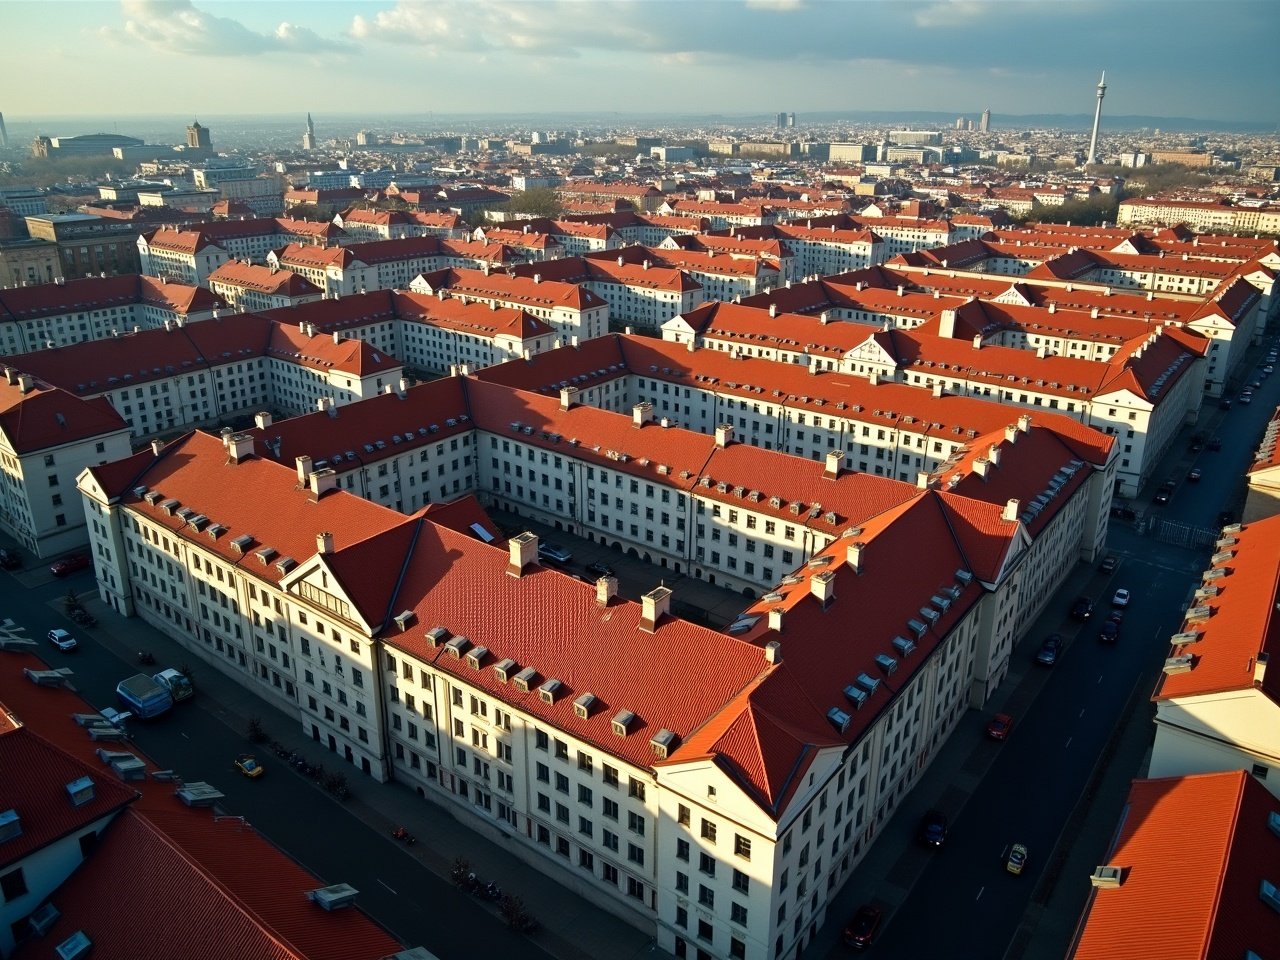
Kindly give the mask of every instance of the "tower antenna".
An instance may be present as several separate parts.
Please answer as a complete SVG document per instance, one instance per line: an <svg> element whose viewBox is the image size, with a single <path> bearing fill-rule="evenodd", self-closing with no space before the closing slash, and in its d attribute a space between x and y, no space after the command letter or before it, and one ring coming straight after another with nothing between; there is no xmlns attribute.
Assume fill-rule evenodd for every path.
<svg viewBox="0 0 1280 960"><path fill-rule="evenodd" d="M1097 143L1102 104L1106 92L1105 73L1104 69L1096 89L1096 104L1089 150L1086 160L1086 165L1097 163Z"/></svg>

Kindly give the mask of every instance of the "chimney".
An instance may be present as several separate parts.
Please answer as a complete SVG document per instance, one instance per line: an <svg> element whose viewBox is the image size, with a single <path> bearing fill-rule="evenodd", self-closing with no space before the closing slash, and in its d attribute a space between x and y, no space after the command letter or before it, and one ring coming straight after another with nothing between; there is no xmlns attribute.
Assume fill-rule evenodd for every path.
<svg viewBox="0 0 1280 960"><path fill-rule="evenodd" d="M764 648L764 652L766 661L771 664L779 664L782 660L781 642L775 640L767 643ZM781 628L782 612L781 608L775 608L770 611L770 627L775 629L777 632L781 632ZM773 627L775 612L777 615L777 628Z"/></svg>
<svg viewBox="0 0 1280 960"><path fill-rule="evenodd" d="M300 485L306 485L312 472L312 458L307 455L301 455L296 458L296 463L298 479Z"/></svg>
<svg viewBox="0 0 1280 960"><path fill-rule="evenodd" d="M834 590L835 572L830 570L824 570L812 575L810 579L810 593L819 600L825 610L835 598Z"/></svg>
<svg viewBox="0 0 1280 960"><path fill-rule="evenodd" d="M847 545L846 558L848 566L852 568L855 574L860 574L862 570L862 559L866 544L862 541L857 541Z"/></svg>
<svg viewBox="0 0 1280 960"><path fill-rule="evenodd" d="M936 398L940 398L944 396L945 390L945 386L943 382L939 381L933 384L932 389L932 396Z"/></svg>
<svg viewBox="0 0 1280 960"><path fill-rule="evenodd" d="M633 406L633 427L638 429L642 427L653 420L653 411L652 404L648 402L643 402Z"/></svg>
<svg viewBox="0 0 1280 960"><path fill-rule="evenodd" d="M941 311L938 336L949 339L954 337L957 315L957 311L953 309L945 309Z"/></svg>
<svg viewBox="0 0 1280 960"><path fill-rule="evenodd" d="M1023 414L1018 419L1018 430L1024 433L1028 432L1032 421L1031 415L1027 414Z"/></svg>
<svg viewBox="0 0 1280 960"><path fill-rule="evenodd" d="M622 268L625 264L625 257L620 255L617 259L617 265Z"/></svg>
<svg viewBox="0 0 1280 960"><path fill-rule="evenodd" d="M838 478L841 465L845 457L844 451L833 449L826 454L825 466L822 478L834 480Z"/></svg>
<svg viewBox="0 0 1280 960"><path fill-rule="evenodd" d="M930 473L925 471L919 471L917 474L917 488L922 490L929 489L932 485Z"/></svg>
<svg viewBox="0 0 1280 960"><path fill-rule="evenodd" d="M1015 498L1011 498L1007 501L1002 514L1002 520L1007 521L1015 521L1018 519L1020 504L1020 500Z"/></svg>
<svg viewBox="0 0 1280 960"><path fill-rule="evenodd" d="M611 576L600 577L596 582L596 599L598 604L602 606L609 606L616 597L618 589L618 582L616 578Z"/></svg>
<svg viewBox="0 0 1280 960"><path fill-rule="evenodd" d="M171 332L174 328L173 321L170 319L164 319L164 328L166 332Z"/></svg>
<svg viewBox="0 0 1280 960"><path fill-rule="evenodd" d="M340 332L334 331L332 335L333 343L338 344L341 342L341 337Z"/></svg>
<svg viewBox="0 0 1280 960"><path fill-rule="evenodd" d="M1018 428L1016 424L1008 424L1005 429L1005 440L1011 444L1017 443L1019 432Z"/></svg>
<svg viewBox="0 0 1280 960"><path fill-rule="evenodd" d="M237 463L249 457L253 454L254 441L252 435L242 433L233 435L228 439L227 446L231 459Z"/></svg>
<svg viewBox="0 0 1280 960"><path fill-rule="evenodd" d="M784 611L784 607L779 606L768 609L768 629L777 633L781 633L783 629Z"/></svg>
<svg viewBox="0 0 1280 960"><path fill-rule="evenodd" d="M648 271L651 267L651 262L648 258L643 261L643 270Z"/></svg>
<svg viewBox="0 0 1280 960"><path fill-rule="evenodd" d="M1047 346L1042 344L1043 345L1038 346L1036 353L1037 358L1042 359L1047 358L1048 354L1048 350Z"/></svg>
<svg viewBox="0 0 1280 960"><path fill-rule="evenodd" d="M267 411L260 411L255 414L255 424L258 429L264 429L268 427L272 424L273 420L271 413Z"/></svg>
<svg viewBox="0 0 1280 960"><path fill-rule="evenodd" d="M1267 666L1269 661L1269 653L1265 652L1259 652L1254 660L1253 669L1253 678L1255 685L1260 685L1263 683Z"/></svg>
<svg viewBox="0 0 1280 960"><path fill-rule="evenodd" d="M332 554L334 551L334 538L332 532L317 532L316 539L317 554Z"/></svg>
<svg viewBox="0 0 1280 960"><path fill-rule="evenodd" d="M972 341L973 350L981 350L983 343L983 339L981 334L974 334Z"/></svg>
<svg viewBox="0 0 1280 960"><path fill-rule="evenodd" d="M568 411L573 407L579 392L579 388L572 386L568 386L560 388L560 404L559 409L562 411Z"/></svg>
<svg viewBox="0 0 1280 960"><path fill-rule="evenodd" d="M639 626L642 631L650 633L655 632L660 619L669 613L670 601L672 591L664 586L659 586L642 596L642 614Z"/></svg>
<svg viewBox="0 0 1280 960"><path fill-rule="evenodd" d="M15 385L17 382L18 373L13 367L5 366L4 371L5 378L8 385Z"/></svg>
<svg viewBox="0 0 1280 960"><path fill-rule="evenodd" d="M991 467L990 461L985 458L977 458L973 464L973 472L981 477L986 478Z"/></svg>
<svg viewBox="0 0 1280 960"><path fill-rule="evenodd" d="M538 557L538 538L536 534L526 531L515 536L508 541L509 553L509 561L507 573L512 576L519 578L526 567L536 562Z"/></svg>
<svg viewBox="0 0 1280 960"><path fill-rule="evenodd" d="M881 380L878 372L873 370L868 372L868 381L870 386L877 386Z"/></svg>
<svg viewBox="0 0 1280 960"><path fill-rule="evenodd" d="M1000 463L1001 453L1000 447L996 444L991 444L988 451L987 458L991 463L993 467L998 467Z"/></svg>
<svg viewBox="0 0 1280 960"><path fill-rule="evenodd" d="M726 447L732 443L734 429L732 425L727 423L716 426L715 436L716 446L722 448Z"/></svg>
<svg viewBox="0 0 1280 960"><path fill-rule="evenodd" d="M533 276L533 282L536 284L540 284L542 280L541 274L536 272Z"/></svg>
<svg viewBox="0 0 1280 960"><path fill-rule="evenodd" d="M33 388L34 383L33 378L30 374L22 373L17 376L17 384L22 395L30 393Z"/></svg>
<svg viewBox="0 0 1280 960"><path fill-rule="evenodd" d="M314 502L318 501L324 496L337 488L337 474L331 467L310 472L308 479L310 488L310 499Z"/></svg>
<svg viewBox="0 0 1280 960"><path fill-rule="evenodd" d="M165 445L164 440L157 440L151 440L151 446L152 456L159 457Z"/></svg>
<svg viewBox="0 0 1280 960"><path fill-rule="evenodd" d="M776 303L770 303L768 312L770 317L773 318L777 316L777 307Z"/></svg>
<svg viewBox="0 0 1280 960"><path fill-rule="evenodd" d="M398 397L402 400L406 398L408 387L408 379L404 377L400 377L396 385L395 390Z"/></svg>

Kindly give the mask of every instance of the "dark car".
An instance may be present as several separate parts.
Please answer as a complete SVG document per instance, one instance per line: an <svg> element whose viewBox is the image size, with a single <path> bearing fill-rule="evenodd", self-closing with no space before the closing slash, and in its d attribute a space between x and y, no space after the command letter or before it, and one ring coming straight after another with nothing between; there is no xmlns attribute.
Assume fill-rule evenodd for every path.
<svg viewBox="0 0 1280 960"><path fill-rule="evenodd" d="M1118 567L1119 558L1113 554L1109 554L1105 556L1100 565L1100 571L1103 573L1111 573Z"/></svg>
<svg viewBox="0 0 1280 960"><path fill-rule="evenodd" d="M1114 644L1118 639L1120 628L1119 622L1109 619L1099 628L1098 639L1103 642Z"/></svg>
<svg viewBox="0 0 1280 960"><path fill-rule="evenodd" d="M1208 447L1210 451L1219 452L1222 448L1222 442L1220 438L1215 436L1209 440Z"/></svg>
<svg viewBox="0 0 1280 960"><path fill-rule="evenodd" d="M572 554L564 548L556 544L545 541L540 541L538 547L538 553L541 558L559 564L568 564L572 559Z"/></svg>
<svg viewBox="0 0 1280 960"><path fill-rule="evenodd" d="M1132 522L1137 520L1137 513L1133 508L1122 504L1113 504L1110 509L1111 516L1120 519L1127 521Z"/></svg>
<svg viewBox="0 0 1280 960"><path fill-rule="evenodd" d="M601 562L593 562L587 564L584 569L588 574L597 579L607 577L612 577L615 575L613 569L609 566Z"/></svg>
<svg viewBox="0 0 1280 960"><path fill-rule="evenodd" d="M1170 480L1166 480L1158 490L1152 501L1158 505L1163 505L1168 503L1176 487L1175 481Z"/></svg>
<svg viewBox="0 0 1280 960"><path fill-rule="evenodd" d="M88 554L77 554L56 561L49 567L53 576L62 577L87 568L92 565L92 557Z"/></svg>
<svg viewBox="0 0 1280 960"><path fill-rule="evenodd" d="M1190 482L1198 482L1202 476L1202 471L1198 468L1193 468L1187 475L1187 480Z"/></svg>
<svg viewBox="0 0 1280 960"><path fill-rule="evenodd" d="M0 547L0 568L7 570L19 569L22 565L22 559L17 553Z"/></svg>
<svg viewBox="0 0 1280 960"><path fill-rule="evenodd" d="M1222 397L1219 401L1219 408L1222 409L1227 410L1231 409L1233 401L1228 397Z"/></svg>
<svg viewBox="0 0 1280 960"><path fill-rule="evenodd" d="M1000 741L1006 740L1012 728L1014 721L1011 715L1004 713L999 713L994 715L988 723L986 729L986 733L989 738Z"/></svg>
<svg viewBox="0 0 1280 960"><path fill-rule="evenodd" d="M1086 596L1080 596L1075 599L1070 611L1070 616L1074 619L1082 622L1087 620L1091 617L1093 610L1093 603L1092 599Z"/></svg>
<svg viewBox="0 0 1280 960"><path fill-rule="evenodd" d="M948 820L945 814L936 810L931 810L922 817L919 829L919 836L922 843L937 848L942 846L946 838L948 826Z"/></svg>
<svg viewBox="0 0 1280 960"><path fill-rule="evenodd" d="M882 921L883 914L880 908L870 905L863 905L857 911L844 930L843 939L846 945L855 949L864 949L871 945Z"/></svg>
<svg viewBox="0 0 1280 960"><path fill-rule="evenodd" d="M1062 637L1057 633L1048 635L1042 643L1036 655L1036 662L1042 665L1049 666L1055 665L1062 648Z"/></svg>

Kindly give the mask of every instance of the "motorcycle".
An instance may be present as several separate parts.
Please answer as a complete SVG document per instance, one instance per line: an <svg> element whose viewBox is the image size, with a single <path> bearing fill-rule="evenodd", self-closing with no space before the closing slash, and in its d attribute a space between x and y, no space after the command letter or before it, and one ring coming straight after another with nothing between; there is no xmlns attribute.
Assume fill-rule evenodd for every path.
<svg viewBox="0 0 1280 960"><path fill-rule="evenodd" d="M137 658L139 663L145 665L154 665L156 661L154 655L147 651L139 651Z"/></svg>
<svg viewBox="0 0 1280 960"><path fill-rule="evenodd" d="M416 837L406 830L405 826L400 826L391 832L394 838L403 842L408 846L412 846L416 841Z"/></svg>

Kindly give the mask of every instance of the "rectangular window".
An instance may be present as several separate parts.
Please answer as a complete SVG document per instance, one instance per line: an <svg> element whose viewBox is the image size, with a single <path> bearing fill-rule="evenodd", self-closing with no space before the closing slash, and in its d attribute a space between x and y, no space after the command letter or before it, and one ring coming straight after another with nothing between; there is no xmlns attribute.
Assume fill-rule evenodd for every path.
<svg viewBox="0 0 1280 960"><path fill-rule="evenodd" d="M715 823L704 818L701 822L701 837L714 844L716 840L717 827Z"/></svg>
<svg viewBox="0 0 1280 960"><path fill-rule="evenodd" d="M750 839L739 834L735 836L735 846L734 851L736 855L746 860L750 860L751 854L751 843Z"/></svg>

